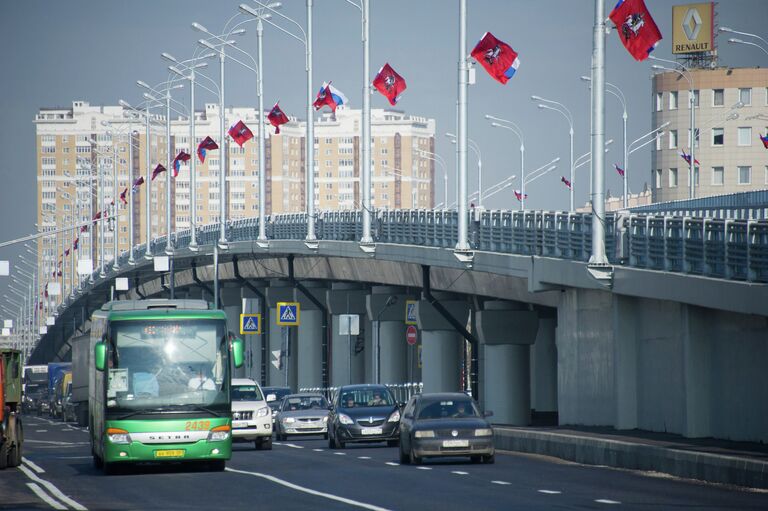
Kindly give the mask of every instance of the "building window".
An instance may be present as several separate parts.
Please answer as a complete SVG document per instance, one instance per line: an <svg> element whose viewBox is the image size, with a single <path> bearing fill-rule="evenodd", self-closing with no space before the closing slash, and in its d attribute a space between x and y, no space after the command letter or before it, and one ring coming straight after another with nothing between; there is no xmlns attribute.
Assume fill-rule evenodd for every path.
<svg viewBox="0 0 768 511"><path fill-rule="evenodd" d="M724 167L712 167L712 177L711 184L715 186L720 186L724 185Z"/></svg>
<svg viewBox="0 0 768 511"><path fill-rule="evenodd" d="M662 111L663 107L663 93L658 92L660 93L656 93L655 102L655 111Z"/></svg>
<svg viewBox="0 0 768 511"><path fill-rule="evenodd" d="M669 171L669 186L670 188L674 188L678 186L678 169L676 168L670 168Z"/></svg>
<svg viewBox="0 0 768 511"><path fill-rule="evenodd" d="M669 149L673 149L677 148L678 144L678 134L677 130L670 130L669 133Z"/></svg>
<svg viewBox="0 0 768 511"><path fill-rule="evenodd" d="M662 169L657 169L653 172L655 172L655 188L659 190L662 186Z"/></svg>
<svg viewBox="0 0 768 511"><path fill-rule="evenodd" d="M678 109L678 91L670 91L669 94L669 108L670 110L674 110Z"/></svg>
<svg viewBox="0 0 768 511"><path fill-rule="evenodd" d="M751 127L739 127L738 130L738 142L737 142L739 146L751 146L752 140L752 136Z"/></svg>
<svg viewBox="0 0 768 511"><path fill-rule="evenodd" d="M739 91L739 101L745 106L750 106L751 104L751 88L740 88Z"/></svg>
<svg viewBox="0 0 768 511"><path fill-rule="evenodd" d="M713 92L713 106L723 106L724 104L724 89L714 89Z"/></svg>
<svg viewBox="0 0 768 511"><path fill-rule="evenodd" d="M751 166L738 166L738 185L747 185L751 184Z"/></svg>
<svg viewBox="0 0 768 511"><path fill-rule="evenodd" d="M724 128L712 128L712 146L724 146Z"/></svg>

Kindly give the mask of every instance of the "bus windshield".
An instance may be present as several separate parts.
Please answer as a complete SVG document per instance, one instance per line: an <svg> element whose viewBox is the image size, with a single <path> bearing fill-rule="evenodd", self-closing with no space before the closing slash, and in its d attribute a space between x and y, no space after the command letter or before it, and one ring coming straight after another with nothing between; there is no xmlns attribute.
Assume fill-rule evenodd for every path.
<svg viewBox="0 0 768 511"><path fill-rule="evenodd" d="M108 359L107 408L111 411L136 411L195 410L201 407L211 410L226 411L229 399L228 378L228 355L224 321L219 320L174 319L150 321L115 321L110 324L110 334L111 344Z"/></svg>

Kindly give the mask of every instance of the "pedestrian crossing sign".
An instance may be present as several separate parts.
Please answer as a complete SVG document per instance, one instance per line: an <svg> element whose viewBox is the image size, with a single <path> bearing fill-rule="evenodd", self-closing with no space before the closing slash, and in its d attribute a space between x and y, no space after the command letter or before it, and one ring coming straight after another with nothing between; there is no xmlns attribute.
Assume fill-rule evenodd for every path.
<svg viewBox="0 0 768 511"><path fill-rule="evenodd" d="M405 325L417 325L416 310L416 300L406 300L406 310Z"/></svg>
<svg viewBox="0 0 768 511"><path fill-rule="evenodd" d="M240 335L255 334L261 334L261 314L240 314Z"/></svg>
<svg viewBox="0 0 768 511"><path fill-rule="evenodd" d="M297 302L277 302L277 326L299 326L300 322L300 304Z"/></svg>

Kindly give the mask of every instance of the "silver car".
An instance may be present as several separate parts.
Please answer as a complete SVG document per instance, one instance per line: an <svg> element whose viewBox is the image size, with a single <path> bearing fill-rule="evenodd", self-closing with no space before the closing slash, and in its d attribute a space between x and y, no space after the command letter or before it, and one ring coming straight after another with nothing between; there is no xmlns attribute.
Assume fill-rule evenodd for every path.
<svg viewBox="0 0 768 511"><path fill-rule="evenodd" d="M300 393L285 396L282 401L275 417L275 430L277 441L284 440L290 435L323 435L324 439L328 439L328 403L323 395L312 393Z"/></svg>

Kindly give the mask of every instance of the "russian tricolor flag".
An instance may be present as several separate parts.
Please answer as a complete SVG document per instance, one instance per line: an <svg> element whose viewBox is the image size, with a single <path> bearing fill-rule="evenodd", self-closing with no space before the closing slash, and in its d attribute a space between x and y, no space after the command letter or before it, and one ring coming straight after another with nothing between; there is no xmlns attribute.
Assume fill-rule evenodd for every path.
<svg viewBox="0 0 768 511"><path fill-rule="evenodd" d="M339 90L334 87L328 82L324 82L317 95L316 99L313 104L315 110L319 110L325 105L329 106L334 113L335 113L337 106L345 105L348 101L347 97Z"/></svg>

